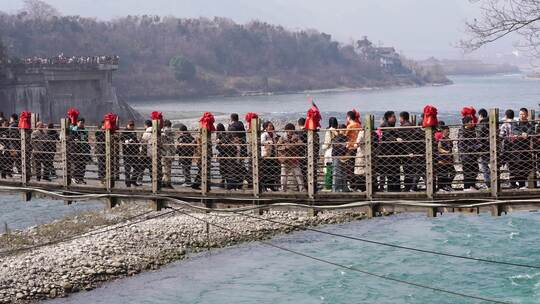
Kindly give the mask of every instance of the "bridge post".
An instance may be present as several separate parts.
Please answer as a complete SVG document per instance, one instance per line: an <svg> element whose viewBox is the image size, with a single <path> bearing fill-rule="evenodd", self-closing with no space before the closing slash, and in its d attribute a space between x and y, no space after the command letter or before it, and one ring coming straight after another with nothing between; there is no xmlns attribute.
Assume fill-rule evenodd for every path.
<svg viewBox="0 0 540 304"><path fill-rule="evenodd" d="M260 196L259 162L260 156L260 141L259 134L260 126L258 117L251 120L251 128L250 132L251 138L250 142L251 150L252 179L253 193L254 197L257 198Z"/></svg>
<svg viewBox="0 0 540 304"><path fill-rule="evenodd" d="M427 216L431 218L433 218L437 217L437 213L438 209L437 207L427 207Z"/></svg>
<svg viewBox="0 0 540 304"><path fill-rule="evenodd" d="M36 113L31 113L31 129L35 129L37 125L38 118L38 114Z"/></svg>
<svg viewBox="0 0 540 304"><path fill-rule="evenodd" d="M113 207L117 206L119 202L119 198L117 197L111 197L113 196L106 198L106 204L108 209L112 209Z"/></svg>
<svg viewBox="0 0 540 304"><path fill-rule="evenodd" d="M426 195L428 199L432 199L434 194L434 177L433 154L433 134L432 127L425 127L425 146L426 168L426 177L425 181L426 187Z"/></svg>
<svg viewBox="0 0 540 304"><path fill-rule="evenodd" d="M374 126L374 116L368 113L365 117L364 138L365 156L364 154L365 160L365 172L366 194L366 198L370 201L373 197L373 191L374 187L373 183L374 179L373 179L372 156L372 138Z"/></svg>
<svg viewBox="0 0 540 304"><path fill-rule="evenodd" d="M414 126L416 126L417 122L417 118L416 114L415 114L411 116L411 124Z"/></svg>
<svg viewBox="0 0 540 304"><path fill-rule="evenodd" d="M108 192L112 192L111 191L114 186L114 177L112 177L116 174L114 173L113 154L113 147L112 130L106 128L105 133L105 150L106 172L105 181L106 187Z"/></svg>
<svg viewBox="0 0 540 304"><path fill-rule="evenodd" d="M506 213L506 210L504 205L499 204L495 204L490 206L490 211L492 216L501 216L503 212Z"/></svg>
<svg viewBox="0 0 540 304"><path fill-rule="evenodd" d="M533 169L529 172L527 181L527 185L528 189L532 189L536 188L536 182L535 178L536 174L536 169L533 165L532 167ZM529 122L533 123L535 119L535 110L533 109L529 109L528 112L528 118ZM534 151L535 149L535 141L536 137L531 136L529 140L530 150L530 151ZM537 163L536 162L536 153L531 152L532 156L533 164Z"/></svg>
<svg viewBox="0 0 540 304"><path fill-rule="evenodd" d="M489 132L490 154L490 174L491 196L495 198L499 196L500 189L499 172L498 149L498 131L499 109L490 109L489 118Z"/></svg>
<svg viewBox="0 0 540 304"><path fill-rule="evenodd" d="M152 152L152 191L154 194L158 193L161 189L161 175L162 177L161 170L162 166L161 161L161 148L160 150L161 142L161 128L159 120L152 120L152 147L151 145Z"/></svg>
<svg viewBox="0 0 540 304"><path fill-rule="evenodd" d="M200 140L201 146L201 166L200 168L201 172L199 173L201 177L201 195L206 196L210 188L209 181L210 165L211 159L207 156L209 156L208 145L211 134L206 128L201 128L200 134L201 142Z"/></svg>
<svg viewBox="0 0 540 304"><path fill-rule="evenodd" d="M27 129L20 129L20 155L21 159L16 161L21 161L21 167L20 165L21 170L20 175L21 173L21 177L22 187L26 187L31 176L31 166L29 162L31 161L30 154L31 150L30 143L30 135Z"/></svg>
<svg viewBox="0 0 540 304"><path fill-rule="evenodd" d="M371 205L367 205L367 217L370 218L371 218L379 216L380 209L380 205L378 204L369 204Z"/></svg>
<svg viewBox="0 0 540 304"><path fill-rule="evenodd" d="M61 120L61 132L60 136L61 150L62 169L63 186L66 190L71 185L71 179L68 161L68 144L67 139L69 135L68 120L69 119L63 118Z"/></svg>
<svg viewBox="0 0 540 304"><path fill-rule="evenodd" d="M315 196L315 190L316 186L315 179L315 163L316 157L315 159L314 138L314 130L307 130L307 169L307 184L308 198L312 201Z"/></svg>

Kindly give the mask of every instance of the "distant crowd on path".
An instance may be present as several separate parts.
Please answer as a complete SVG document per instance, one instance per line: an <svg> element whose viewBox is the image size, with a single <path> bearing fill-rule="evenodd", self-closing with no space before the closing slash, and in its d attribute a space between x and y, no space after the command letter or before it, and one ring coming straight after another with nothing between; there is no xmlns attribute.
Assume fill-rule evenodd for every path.
<svg viewBox="0 0 540 304"><path fill-rule="evenodd" d="M21 59L21 60L17 62L27 65L64 65L68 64L83 65L92 65L101 64L118 65L119 63L120 57L115 55L116 56L65 56L63 53L59 55L52 57L41 57L35 56Z"/></svg>
<svg viewBox="0 0 540 304"><path fill-rule="evenodd" d="M359 113L353 110L346 113L345 122L340 124L336 117L329 117L326 130L305 128L311 122L302 117L295 124L287 122L282 131L277 131L272 121L264 121L259 137L260 143L259 181L261 191L307 191L309 168L314 168L315 191L351 192L362 191L370 184L374 192L416 192L426 188L426 158L425 129L421 128L424 117L420 118L418 126L414 125L408 112L402 112L397 115L392 111L385 112L379 126L368 135L362 125ZM479 109L477 118L473 107L462 112L462 123L455 138L450 138L450 127L440 120L433 128L433 161L434 189L441 192L481 190L491 188L490 149L490 135L488 114L485 109ZM212 116L209 134L216 134L208 139L208 163L219 172L220 181L215 186L229 190L253 188L253 152L248 142L251 137L249 120L247 131L238 114L232 113L227 126L219 122L215 127ZM513 110L507 110L498 130L499 165L508 168L510 188L536 187L536 182L532 185L527 183L531 174L536 175L540 161L540 124L529 120L528 109L521 108L516 122ZM160 154L159 181L164 188L173 188L173 166L183 179L183 186L202 189L202 140L200 133L190 132L184 123L173 126L171 120L162 120L160 127L160 143L157 150ZM136 130L134 121L129 120L123 130L114 133L112 138L113 180L119 180L122 172L126 187L140 187L145 175L152 178L153 154L156 150L153 144L153 124L151 120L144 121L144 132ZM97 163L97 177L104 185L106 180L106 135L107 123L103 121L100 129L95 131L93 143L85 126L85 119L77 117L69 126L67 138L67 164L72 184L86 184L87 165ZM34 129L28 130L27 156L26 177L47 181L56 178L55 156L58 152L59 132L54 125L38 121ZM22 174L21 134L18 114L13 114L7 119L0 113L0 171L2 179L12 177L15 172ZM371 183L366 178L367 148L365 139L371 139ZM313 143L313 163L310 167L308 153L310 139ZM459 184L455 179L458 171L462 172L463 177ZM311 140L308 130L313 130ZM481 183L477 175L483 175Z"/></svg>

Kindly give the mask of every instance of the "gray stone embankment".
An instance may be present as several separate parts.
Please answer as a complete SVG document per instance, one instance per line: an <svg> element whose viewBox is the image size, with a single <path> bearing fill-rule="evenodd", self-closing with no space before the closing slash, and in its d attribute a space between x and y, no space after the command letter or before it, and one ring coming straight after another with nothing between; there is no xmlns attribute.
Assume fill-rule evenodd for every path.
<svg viewBox="0 0 540 304"><path fill-rule="evenodd" d="M180 213L172 213L161 217L130 225L116 224L116 228L104 233L94 234L54 245L43 247L15 255L0 258L0 303L31 303L40 300L66 296L70 293L93 289L107 281L136 274L148 270L156 269L165 264L185 258L186 254L206 250L210 247L224 247L243 242L264 239L277 234L291 232L293 228L234 214L219 214L191 213L195 216L235 231L234 233L211 226L208 235L206 223ZM283 211L271 211L261 216L296 225L313 225L337 223L362 218L363 214L348 212L325 212L315 217L309 216L305 212ZM154 212L145 216L154 216L160 213ZM102 229L110 230L110 226Z"/></svg>

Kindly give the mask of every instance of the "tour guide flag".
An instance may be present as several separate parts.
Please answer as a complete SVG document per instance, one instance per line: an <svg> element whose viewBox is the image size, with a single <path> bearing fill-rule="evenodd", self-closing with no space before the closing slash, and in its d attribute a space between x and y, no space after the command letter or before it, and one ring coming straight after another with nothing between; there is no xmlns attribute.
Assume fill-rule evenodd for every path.
<svg viewBox="0 0 540 304"><path fill-rule="evenodd" d="M69 110L68 108L67 114L70 120L71 125L75 125L77 124L77 120L80 113L76 108L70 108Z"/></svg>
<svg viewBox="0 0 540 304"><path fill-rule="evenodd" d="M424 112L423 110L424 116L422 126L425 127L436 127L438 124L437 114L437 110L434 106L430 105L426 105L424 108Z"/></svg>
<svg viewBox="0 0 540 304"><path fill-rule="evenodd" d="M249 112L245 114L245 121L247 122L248 126L248 130L251 130L252 123L252 119L256 119L258 118L258 114L257 113Z"/></svg>
<svg viewBox="0 0 540 304"><path fill-rule="evenodd" d="M200 119L200 127L205 129L209 131L215 131L214 123L215 121L214 116L209 112L205 112L201 118Z"/></svg>
<svg viewBox="0 0 540 304"><path fill-rule="evenodd" d="M19 119L18 126L20 129L30 129L31 127L31 117L32 113L31 112L23 111L20 115Z"/></svg>
<svg viewBox="0 0 540 304"><path fill-rule="evenodd" d="M321 120L321 115L319 110L313 100L311 100L311 108L307 111L307 115L306 120L304 127L307 130L316 130L320 128L321 126L320 122Z"/></svg>

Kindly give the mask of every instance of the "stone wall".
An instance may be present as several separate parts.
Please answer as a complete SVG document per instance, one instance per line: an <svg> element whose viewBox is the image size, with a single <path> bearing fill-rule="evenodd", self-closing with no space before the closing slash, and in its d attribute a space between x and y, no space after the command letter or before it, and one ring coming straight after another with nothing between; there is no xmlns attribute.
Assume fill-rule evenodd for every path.
<svg viewBox="0 0 540 304"><path fill-rule="evenodd" d="M6 115L28 111L38 113L41 121L58 123L62 117L66 116L67 110L72 107L79 109L82 116L90 123L99 123L107 112L113 112L119 115L121 122L129 119L142 120L141 116L126 103L118 100L115 89L112 85L112 73L118 69L116 65L89 64L87 65L14 65L0 68L0 110Z"/></svg>

